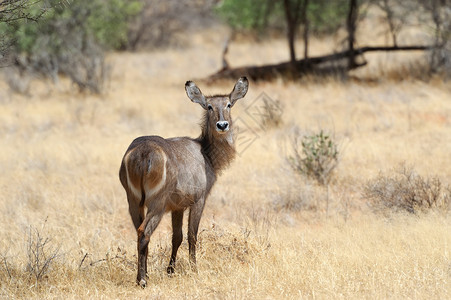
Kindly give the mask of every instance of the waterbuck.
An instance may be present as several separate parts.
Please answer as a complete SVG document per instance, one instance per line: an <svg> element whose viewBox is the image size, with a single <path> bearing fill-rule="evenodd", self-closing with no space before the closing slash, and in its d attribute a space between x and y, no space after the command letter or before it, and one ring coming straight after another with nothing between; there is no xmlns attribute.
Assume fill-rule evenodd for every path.
<svg viewBox="0 0 451 300"><path fill-rule="evenodd" d="M120 180L126 192L129 205L129 212L137 232L138 266L137 283L142 287L146 287L147 260L149 239L165 213L171 211L173 232L172 241L172 253L167 271L171 275L174 271L177 251L183 239L182 226L184 210L189 208L188 236L190 262L194 267L196 262L196 243L199 224L207 196L221 171L233 160L235 153L231 114L231 109L238 99L242 98L246 95L249 84L247 78L242 77L236 83L231 93L227 95L204 96L198 87L191 81L186 81L185 88L187 95L191 101L200 104L205 111L202 124L202 132L199 138L180 137L165 139L159 136L144 136L135 139L128 148L123 158L119 173Z"/></svg>

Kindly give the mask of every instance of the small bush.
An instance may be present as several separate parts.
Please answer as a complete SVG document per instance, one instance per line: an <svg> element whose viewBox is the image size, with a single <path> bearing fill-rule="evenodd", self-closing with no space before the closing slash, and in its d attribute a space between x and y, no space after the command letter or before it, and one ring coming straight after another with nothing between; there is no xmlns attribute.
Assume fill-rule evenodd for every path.
<svg viewBox="0 0 451 300"><path fill-rule="evenodd" d="M28 260L27 265L27 270L35 279L36 285L46 276L55 260L60 256L60 246L51 246L51 239L47 237L43 237L37 229L32 230L32 228L30 227L27 244L27 256Z"/></svg>
<svg viewBox="0 0 451 300"><path fill-rule="evenodd" d="M303 137L300 146L299 143L299 136L296 134L292 141L293 151L294 154L288 158L291 167L296 171L308 177L314 178L321 184L327 184L329 181L333 171L336 167L338 163L338 154L337 145L332 138L321 130L320 133Z"/></svg>
<svg viewBox="0 0 451 300"><path fill-rule="evenodd" d="M261 120L261 125L266 129L272 128L276 128L282 125L283 121L282 106L281 102L278 100L271 100L264 97L262 99L263 104L262 108L262 112L260 116Z"/></svg>
<svg viewBox="0 0 451 300"><path fill-rule="evenodd" d="M273 192L273 197L272 206L276 212L285 211L294 212L301 211L316 211L321 210L321 191L317 189L312 185L306 184L307 185L302 185L297 182L291 182L287 183L280 183L279 185L280 189Z"/></svg>
<svg viewBox="0 0 451 300"><path fill-rule="evenodd" d="M369 202L372 209L377 212L382 212L387 210L404 211L411 213L423 212L435 208L448 211L451 199L451 190L450 186L444 187L438 177L424 178L418 174L411 168L405 166L401 166L391 174L387 175L381 174L376 178L368 182L365 187L363 195Z"/></svg>

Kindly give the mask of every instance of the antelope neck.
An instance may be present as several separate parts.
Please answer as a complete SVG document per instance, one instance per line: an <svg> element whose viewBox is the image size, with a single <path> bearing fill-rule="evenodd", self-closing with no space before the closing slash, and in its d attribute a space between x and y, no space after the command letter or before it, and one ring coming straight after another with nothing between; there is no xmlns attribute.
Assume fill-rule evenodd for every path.
<svg viewBox="0 0 451 300"><path fill-rule="evenodd" d="M208 123L208 117L206 116L203 123L201 136L198 139L201 145L203 153L207 160L211 165L213 169L215 174L218 175L232 162L235 157L236 152L233 139L232 130L230 130L226 133L219 135L217 133L213 133L214 128L209 128Z"/></svg>

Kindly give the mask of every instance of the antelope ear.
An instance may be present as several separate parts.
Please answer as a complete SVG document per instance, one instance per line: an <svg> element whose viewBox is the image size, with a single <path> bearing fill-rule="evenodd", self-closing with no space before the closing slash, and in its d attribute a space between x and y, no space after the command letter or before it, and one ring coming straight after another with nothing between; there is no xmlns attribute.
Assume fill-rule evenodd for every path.
<svg viewBox="0 0 451 300"><path fill-rule="evenodd" d="M207 109L206 99L200 90L196 85L195 83L191 81L187 81L185 84L185 88L187 95L191 101L195 103L199 103L204 109Z"/></svg>
<svg viewBox="0 0 451 300"><path fill-rule="evenodd" d="M246 94L248 90L249 83L247 78L245 77L241 77L237 82L234 87L230 95L230 99L232 106L234 105L237 100L243 98Z"/></svg>

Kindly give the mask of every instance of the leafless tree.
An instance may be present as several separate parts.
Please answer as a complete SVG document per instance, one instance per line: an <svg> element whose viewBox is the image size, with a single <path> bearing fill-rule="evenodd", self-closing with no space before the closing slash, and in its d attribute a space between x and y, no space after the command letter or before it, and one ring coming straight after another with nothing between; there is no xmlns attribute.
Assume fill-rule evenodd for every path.
<svg viewBox="0 0 451 300"><path fill-rule="evenodd" d="M294 64L296 61L295 40L299 25L302 23L304 26L304 32L303 36L304 40L304 57L307 58L308 54L308 26L307 11L309 0L283 0L285 15L287 26L287 36L289 47L290 57L290 61Z"/></svg>
<svg viewBox="0 0 451 300"><path fill-rule="evenodd" d="M358 15L358 7L357 0L349 0L349 7L347 19L348 43L349 56L348 57L348 68L352 68L356 66L356 56L354 48L355 42L355 37Z"/></svg>
<svg viewBox="0 0 451 300"><path fill-rule="evenodd" d="M434 25L433 32L434 46L430 58L430 65L433 71L438 71L442 69L450 75L451 71L451 4L451 0L429 0L427 1L420 1L420 3L426 12L430 17Z"/></svg>
<svg viewBox="0 0 451 300"><path fill-rule="evenodd" d="M143 8L140 14L131 25L128 34L129 40L127 47L131 50L135 50L139 48L149 48L164 47L175 43L177 34L189 26L202 26L210 20L212 16L212 11L214 6L219 0L143 0Z"/></svg>
<svg viewBox="0 0 451 300"><path fill-rule="evenodd" d="M378 7L384 12L385 16L389 29L392 38L393 46L397 47L397 36L404 22L404 18L400 16L396 16L397 18L395 18L395 11L394 10L393 3L389 3L392 1L386 0L382 0L377 2Z"/></svg>

